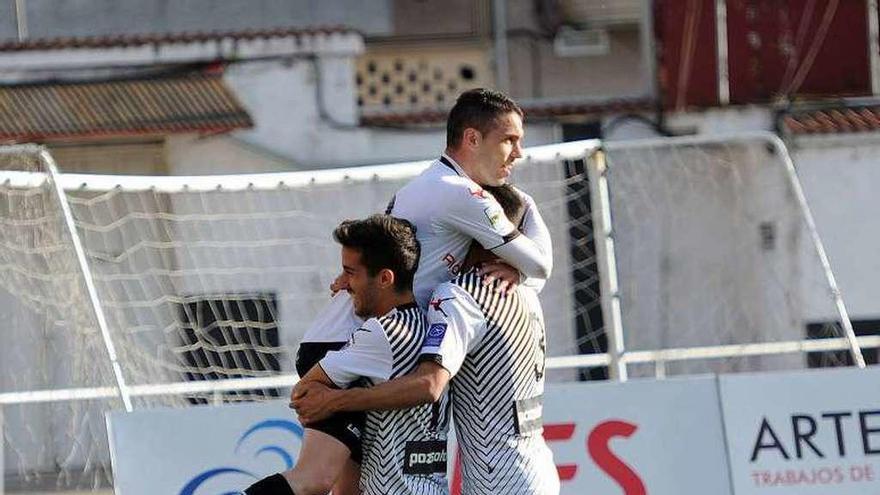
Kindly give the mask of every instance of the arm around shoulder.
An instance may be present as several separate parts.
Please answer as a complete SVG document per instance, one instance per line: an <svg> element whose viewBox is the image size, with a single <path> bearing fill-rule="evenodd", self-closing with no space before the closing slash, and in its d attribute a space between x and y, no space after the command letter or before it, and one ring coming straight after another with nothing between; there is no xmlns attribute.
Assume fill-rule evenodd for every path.
<svg viewBox="0 0 880 495"><path fill-rule="evenodd" d="M404 409L428 403L436 402L440 397L450 378L449 372L438 364L432 361L424 361L411 373L387 382L382 383L370 388L355 388L346 390L336 394L331 404L333 409L337 411L354 411Z"/></svg>

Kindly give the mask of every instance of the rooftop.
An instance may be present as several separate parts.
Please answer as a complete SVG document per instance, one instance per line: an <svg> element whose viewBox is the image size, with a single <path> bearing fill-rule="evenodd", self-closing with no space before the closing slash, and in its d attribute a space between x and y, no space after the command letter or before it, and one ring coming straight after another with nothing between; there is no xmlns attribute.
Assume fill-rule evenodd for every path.
<svg viewBox="0 0 880 495"><path fill-rule="evenodd" d="M783 117L783 123L790 134L799 135L852 133L880 131L880 104L859 106L843 106L809 110L793 111Z"/></svg>
<svg viewBox="0 0 880 495"><path fill-rule="evenodd" d="M231 90L223 82L219 73L193 72L164 77L112 80L93 82L23 84L0 86L0 142L37 142L52 139L99 136L104 137L151 134L190 133L219 133L253 126L253 121Z"/></svg>
<svg viewBox="0 0 880 495"><path fill-rule="evenodd" d="M138 47L146 45L219 42L224 40L241 41L268 40L293 37L298 38L307 38L340 34L358 34L356 30L343 26L329 26L306 29L297 29L291 28L231 31L192 32L153 34L129 34L109 36L67 37L0 42L0 52L11 52L41 50Z"/></svg>

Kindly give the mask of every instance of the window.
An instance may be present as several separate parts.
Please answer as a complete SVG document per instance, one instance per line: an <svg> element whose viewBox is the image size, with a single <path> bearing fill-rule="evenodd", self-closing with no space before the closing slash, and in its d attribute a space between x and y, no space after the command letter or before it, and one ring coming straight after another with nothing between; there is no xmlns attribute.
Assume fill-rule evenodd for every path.
<svg viewBox="0 0 880 495"><path fill-rule="evenodd" d="M854 364L849 351L825 351L808 353L807 360L809 368L817 368L837 366L850 366ZM818 322L808 323L806 327L808 339L826 338L830 335L842 335L843 331L839 323L835 322ZM880 335L880 320L851 320L856 336L865 336ZM867 365L878 365L878 348L861 349Z"/></svg>
<svg viewBox="0 0 880 495"><path fill-rule="evenodd" d="M188 380L212 380L234 378L270 376L281 372L280 359L282 352L280 348L275 294L229 294L188 297L179 307L182 329L179 346L182 364L186 367L185 375ZM280 395L278 389L259 389L223 393L224 401L251 400L254 395L262 397L276 397ZM190 403L208 403L204 396L190 398Z"/></svg>

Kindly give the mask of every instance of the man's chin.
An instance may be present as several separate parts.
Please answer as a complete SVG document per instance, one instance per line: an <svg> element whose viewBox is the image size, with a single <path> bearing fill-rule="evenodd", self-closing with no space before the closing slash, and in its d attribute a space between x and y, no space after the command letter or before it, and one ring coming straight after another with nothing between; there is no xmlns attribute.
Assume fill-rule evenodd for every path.
<svg viewBox="0 0 880 495"><path fill-rule="evenodd" d="M495 178L490 181L485 181L487 182L480 185L484 186L497 187L505 185L507 183L508 177L506 176L504 177L499 177Z"/></svg>

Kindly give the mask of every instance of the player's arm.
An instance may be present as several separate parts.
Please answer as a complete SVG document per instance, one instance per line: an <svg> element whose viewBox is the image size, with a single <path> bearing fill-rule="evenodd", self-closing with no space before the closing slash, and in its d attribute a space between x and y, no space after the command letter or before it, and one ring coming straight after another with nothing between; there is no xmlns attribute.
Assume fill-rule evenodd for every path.
<svg viewBox="0 0 880 495"><path fill-rule="evenodd" d="M507 218L498 202L488 193L468 191L463 188L456 200L451 202L449 209L441 220L449 228L458 230L474 239L484 247L492 251L526 276L544 279L548 278L552 267L552 253L525 235L520 235L519 231Z"/></svg>
<svg viewBox="0 0 880 495"><path fill-rule="evenodd" d="M526 208L522 223L520 227L521 232L528 238L535 242L543 254L550 257L552 270L552 244L549 230L533 198L529 195L521 190L517 189L524 201ZM522 284L533 289L537 292L540 293L546 283L548 278L524 277Z"/></svg>
<svg viewBox="0 0 880 495"><path fill-rule="evenodd" d="M521 272L526 278L534 278L546 280L549 276L552 268L552 258L544 254L534 241L523 235L519 235L507 242L491 249L492 252L496 254L502 259Z"/></svg>
<svg viewBox="0 0 880 495"><path fill-rule="evenodd" d="M466 354L482 337L485 331L485 320L476 302L460 287L443 283L433 294L432 301L442 301L429 307L429 330L423 343L421 364L408 375L368 388L355 388L344 390L334 390L318 385L301 388L299 395L293 397L293 404L301 420L306 423L319 420L339 411L383 410L408 408L438 400L450 379L460 368Z"/></svg>
<svg viewBox="0 0 880 495"><path fill-rule="evenodd" d="M337 387L322 368L319 363L314 366L302 377L300 379L291 391L291 403L295 397L300 395L311 386L318 384L324 387Z"/></svg>
<svg viewBox="0 0 880 495"><path fill-rule="evenodd" d="M321 367L319 363L314 366L301 378L292 391L292 396L298 388L310 382L319 383L328 386L337 386L335 384Z"/></svg>
<svg viewBox="0 0 880 495"><path fill-rule="evenodd" d="M292 403L301 421L306 424L323 419L332 414L342 411L388 410L409 408L428 403L437 402L450 378L449 372L440 365L430 361L423 362L411 373L369 388L356 387L344 390L334 389L313 382L297 389L292 398Z"/></svg>
<svg viewBox="0 0 880 495"><path fill-rule="evenodd" d="M321 361L308 372L304 378L302 387L306 387L309 382L316 382L332 385L341 388L345 388L362 378L377 380L387 380L391 373L392 365L392 351L386 334L380 323L374 317L364 322L362 326L353 333L347 345L339 351L329 351ZM310 375L321 380L309 380Z"/></svg>

